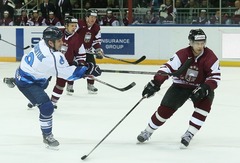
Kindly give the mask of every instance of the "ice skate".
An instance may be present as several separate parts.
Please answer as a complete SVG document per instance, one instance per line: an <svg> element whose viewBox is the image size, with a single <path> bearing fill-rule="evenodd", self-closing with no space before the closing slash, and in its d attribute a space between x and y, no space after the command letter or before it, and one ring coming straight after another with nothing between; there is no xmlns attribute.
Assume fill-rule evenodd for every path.
<svg viewBox="0 0 240 163"><path fill-rule="evenodd" d="M89 84L88 82L87 87L89 95L90 94L97 94L98 90L99 89L95 88L93 84Z"/></svg>
<svg viewBox="0 0 240 163"><path fill-rule="evenodd" d="M3 81L6 85L7 84L8 87L10 88L14 88L15 86L15 78L4 78Z"/></svg>
<svg viewBox="0 0 240 163"><path fill-rule="evenodd" d="M191 132L187 131L185 133L181 138L181 142L180 149L186 149L193 137L194 136Z"/></svg>
<svg viewBox="0 0 240 163"><path fill-rule="evenodd" d="M137 140L141 143L145 142L147 139L148 141L151 136L153 134L151 133L146 130L143 131L138 135Z"/></svg>
<svg viewBox="0 0 240 163"><path fill-rule="evenodd" d="M71 85L67 84L67 90L66 88L67 92L67 95L73 95L74 92L73 85Z"/></svg>
<svg viewBox="0 0 240 163"><path fill-rule="evenodd" d="M53 134L47 135L47 136L43 134L43 143L47 144L46 145L46 148L55 150L59 150L59 149L58 146L59 148L59 143L53 136Z"/></svg>

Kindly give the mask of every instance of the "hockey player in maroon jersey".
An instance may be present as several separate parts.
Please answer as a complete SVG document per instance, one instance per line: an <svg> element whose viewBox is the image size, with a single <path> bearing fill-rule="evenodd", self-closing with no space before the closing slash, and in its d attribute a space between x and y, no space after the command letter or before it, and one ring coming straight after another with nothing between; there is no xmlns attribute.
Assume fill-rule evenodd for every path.
<svg viewBox="0 0 240 163"><path fill-rule="evenodd" d="M65 56L69 64L70 65L74 65L76 66L81 65L85 65L86 63L86 52L83 43L83 41L81 40L79 35L76 31L78 20L72 17L73 16L69 16L65 18L65 27L63 30L63 39L62 37L63 45L61 51ZM51 100L55 106L56 109L56 104L61 96L63 92L65 85L67 81L61 78L57 78L56 84L53 90ZM74 93L73 92L73 87L68 85L67 88L67 92L70 94Z"/></svg>
<svg viewBox="0 0 240 163"><path fill-rule="evenodd" d="M221 77L219 65L219 61L213 51L206 47L205 48L207 37L202 29L192 29L190 32L188 37L189 41L189 46L178 51L176 53L172 58L159 69L158 73L164 72L171 73L178 70L185 62L189 57L192 58L191 64L178 76L173 78L173 83L167 91L162 100L160 105L157 110L152 116L145 130L140 133L137 137L138 141L142 143L149 139L153 132L165 123L167 119L168 119L190 98L192 101L195 109L189 122L189 126L186 132L181 138L181 148L186 148L189 144L194 135L198 132L204 123L211 108L214 97L214 90L218 87ZM159 74L156 74L153 79L146 85L142 93L142 96L148 98L154 95L158 91L160 90L160 86L168 79L168 76L163 76Z"/></svg>
<svg viewBox="0 0 240 163"><path fill-rule="evenodd" d="M87 10L85 15L85 19L83 20L78 19L78 29L77 31L82 38L84 42L84 46L86 50L86 62L90 62L96 64L96 62L93 54L91 53L95 53L97 55L96 58L98 59L102 59L104 54L104 53L101 47L101 35L100 26L96 23L97 17L97 11L95 10ZM98 90L95 86L94 88L94 80L90 79L92 78L87 78L87 88L89 93L92 94L96 94ZM71 82L68 82L68 86L69 86L73 85L73 81L69 81Z"/></svg>

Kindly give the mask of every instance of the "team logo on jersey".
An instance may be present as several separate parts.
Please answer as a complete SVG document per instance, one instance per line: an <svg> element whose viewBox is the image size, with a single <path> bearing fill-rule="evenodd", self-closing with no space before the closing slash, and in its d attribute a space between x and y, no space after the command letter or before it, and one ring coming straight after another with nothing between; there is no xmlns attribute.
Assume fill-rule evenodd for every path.
<svg viewBox="0 0 240 163"><path fill-rule="evenodd" d="M84 42L86 43L90 42L92 35L90 32L86 32L85 36L84 37Z"/></svg>
<svg viewBox="0 0 240 163"><path fill-rule="evenodd" d="M61 55L60 58L59 62L62 66L64 63L64 59Z"/></svg>
<svg viewBox="0 0 240 163"><path fill-rule="evenodd" d="M198 71L198 67L196 66L190 66L190 67L187 71L185 76L185 80L189 82L194 82L195 81L197 77L199 72Z"/></svg>

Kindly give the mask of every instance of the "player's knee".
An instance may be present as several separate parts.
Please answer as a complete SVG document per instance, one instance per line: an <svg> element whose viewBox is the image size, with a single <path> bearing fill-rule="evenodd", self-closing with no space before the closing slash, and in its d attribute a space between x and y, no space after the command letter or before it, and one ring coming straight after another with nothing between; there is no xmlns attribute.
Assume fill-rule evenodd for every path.
<svg viewBox="0 0 240 163"><path fill-rule="evenodd" d="M43 104L39 106L39 108L41 115L46 116L51 116L54 110L54 107L51 101L47 101L49 102L43 103Z"/></svg>

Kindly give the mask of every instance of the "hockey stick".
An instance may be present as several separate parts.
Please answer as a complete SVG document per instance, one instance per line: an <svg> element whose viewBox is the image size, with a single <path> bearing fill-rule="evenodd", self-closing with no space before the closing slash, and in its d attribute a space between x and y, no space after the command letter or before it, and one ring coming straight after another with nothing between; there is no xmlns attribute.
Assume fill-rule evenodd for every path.
<svg viewBox="0 0 240 163"><path fill-rule="evenodd" d="M146 56L143 56L135 61L129 61L125 60L112 57L104 55L102 56L109 59L110 59L119 61L131 64L137 64L141 62L146 59ZM89 53L87 54L98 55L95 53Z"/></svg>
<svg viewBox="0 0 240 163"><path fill-rule="evenodd" d="M141 98L129 112L115 125L110 131L111 132L107 132L109 133L96 145L88 154L81 157L82 160L86 159L101 143L110 135L113 131L126 117L139 105L142 100L146 98L145 96Z"/></svg>
<svg viewBox="0 0 240 163"><path fill-rule="evenodd" d="M109 56L104 55L105 58L109 58L110 59L119 61L131 64L137 64L141 62L146 59L146 56L143 56L137 60L132 62L130 61L125 60L111 57Z"/></svg>
<svg viewBox="0 0 240 163"><path fill-rule="evenodd" d="M120 70L109 70L103 69L100 71L104 72L117 73L122 73L137 74L153 75L157 74L165 76L178 76L182 74L190 65L192 61L192 58L188 58L186 62L176 71L171 73L163 73L165 72L161 73L153 72L137 71Z"/></svg>
<svg viewBox="0 0 240 163"><path fill-rule="evenodd" d="M1 33L0 36L0 41L2 41L16 47L19 49L25 50L29 48L30 48L30 46L22 47L20 47L16 45L5 40L1 38Z"/></svg>
<svg viewBox="0 0 240 163"><path fill-rule="evenodd" d="M96 78L93 77L89 77L92 79L98 82L113 88L115 89L124 92L122 91L126 91L130 89L136 85L136 84L137 83L133 82L127 86L122 88L119 88L110 84ZM30 108L34 107L36 106L30 103L29 102L27 106Z"/></svg>
<svg viewBox="0 0 240 163"><path fill-rule="evenodd" d="M119 88L110 84L96 78L92 77L90 78L98 82L108 86L115 89L124 92L122 91L126 91L130 89L136 85L136 84L137 83L133 82L127 86L122 88Z"/></svg>

